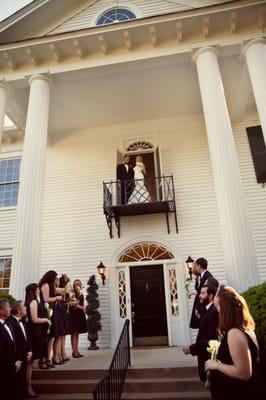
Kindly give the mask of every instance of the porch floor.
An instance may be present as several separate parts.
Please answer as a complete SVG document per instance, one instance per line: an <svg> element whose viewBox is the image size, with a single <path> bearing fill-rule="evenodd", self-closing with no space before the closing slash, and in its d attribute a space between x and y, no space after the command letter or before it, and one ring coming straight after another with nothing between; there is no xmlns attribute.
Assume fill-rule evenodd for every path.
<svg viewBox="0 0 266 400"><path fill-rule="evenodd" d="M193 367L197 365L197 358L190 355L185 356L182 351L182 347L152 347L135 347L131 349L131 368L160 368L167 367L171 368L178 367ZM90 351L82 349L81 353L85 356L78 359L74 359L70 356L71 360L64 364L56 367L56 370L71 370L108 369L115 349L100 349L96 351Z"/></svg>

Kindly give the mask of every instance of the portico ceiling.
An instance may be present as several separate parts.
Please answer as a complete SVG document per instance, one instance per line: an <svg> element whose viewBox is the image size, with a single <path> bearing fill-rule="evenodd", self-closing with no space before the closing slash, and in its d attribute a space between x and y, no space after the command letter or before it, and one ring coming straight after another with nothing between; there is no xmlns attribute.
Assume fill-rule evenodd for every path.
<svg viewBox="0 0 266 400"><path fill-rule="evenodd" d="M241 58L241 50L246 40L264 36L264 18L261 18L264 2L257 0L255 4L247 0L242 0L240 9L236 10L235 1L230 6L221 6L218 10L213 9L207 16L201 13L193 12L163 16L149 20L145 24L138 21L93 29L76 33L32 40L1 46L2 59L0 59L0 78L8 81L10 92L8 101L7 114L22 130L25 126L29 90L26 77L35 74L50 73L53 82L51 90L49 132L51 136L61 133L94 127L187 115L203 114L196 68L192 61L193 52L200 47L213 46L218 50L221 74L230 114L232 120L241 121L248 107L254 107L254 101L244 58Z"/></svg>
<svg viewBox="0 0 266 400"><path fill-rule="evenodd" d="M133 63L109 66L92 69L68 72L62 74L54 75L51 90L49 130L51 134L72 130L84 129L94 127L170 117L198 114L202 114L202 108L198 80L195 66L193 65L189 56L180 63L177 56L163 59L140 61ZM255 104L251 95L251 87L244 62L235 56L222 57L219 61L226 96L232 119L237 118L237 113L245 110L240 109ZM27 105L29 88L16 88L15 92L26 111ZM240 94L244 91L245 104L241 105L243 101ZM15 81L12 86L15 88ZM245 84L243 89L243 79Z"/></svg>

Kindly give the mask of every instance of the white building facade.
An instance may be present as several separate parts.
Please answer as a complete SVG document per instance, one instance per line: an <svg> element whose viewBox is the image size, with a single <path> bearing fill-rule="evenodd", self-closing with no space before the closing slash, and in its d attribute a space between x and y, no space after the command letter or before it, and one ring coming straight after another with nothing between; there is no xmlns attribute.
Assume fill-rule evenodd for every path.
<svg viewBox="0 0 266 400"><path fill-rule="evenodd" d="M191 305L184 286L188 275L185 262L188 256L208 258L210 270L219 281L227 283L242 291L266 279L266 190L264 186L266 174L266 80L265 1L157 1L60 1L34 1L1 23L0 40L0 142L0 289L23 299L25 286L40 279L41 275L49 269L68 274L71 279L81 278L85 285L90 275L97 274L97 265L102 261L107 267L105 286L98 275L102 327L99 344L106 347L115 345L125 317L131 320L131 345L152 344L181 345L190 341L189 320ZM123 154L130 154L132 160L141 153L148 172L155 180L153 203L158 203L159 183L172 176L175 212L137 213L119 217L120 238L116 218L112 218L112 236L103 212L103 182L116 182L116 168ZM12 119L16 126L4 130L3 124L5 113ZM163 187L160 199L167 200L167 188Z"/></svg>

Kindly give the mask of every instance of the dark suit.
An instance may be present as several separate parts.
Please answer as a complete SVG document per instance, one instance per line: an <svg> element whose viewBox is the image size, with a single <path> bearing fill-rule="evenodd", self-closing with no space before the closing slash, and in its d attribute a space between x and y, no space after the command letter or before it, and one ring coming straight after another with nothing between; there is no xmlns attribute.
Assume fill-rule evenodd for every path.
<svg viewBox="0 0 266 400"><path fill-rule="evenodd" d="M199 321L201 310L201 305L199 297L199 295L203 286L209 283L213 285L218 287L218 282L208 270L206 270L201 278L197 277L196 279L195 286L195 290L197 291L197 295L195 297L192 311L191 316L190 324L190 328L194 329L198 329L199 327Z"/></svg>
<svg viewBox="0 0 266 400"><path fill-rule="evenodd" d="M126 204L133 190L134 171L132 166L128 164L128 171L127 169L125 165L126 164L121 164L117 165L117 180L120 181L120 186L118 182L118 199L117 203L124 204Z"/></svg>
<svg viewBox="0 0 266 400"><path fill-rule="evenodd" d="M3 324L0 321L0 366L1 388L1 398L10 400L14 400L18 399L17 389L16 382L16 369L15 365L16 359L16 347L15 342L10 338L9 334ZM13 332L12 334L14 339Z"/></svg>
<svg viewBox="0 0 266 400"><path fill-rule="evenodd" d="M205 361L210 358L210 353L207 352L207 349L209 340L215 340L219 337L217 335L218 321L219 317L218 312L213 303L212 303L207 311L205 307L201 311L199 329L197 337L196 342L190 346L190 352L193 356L196 355L198 356L198 366L199 376L202 381L206 381Z"/></svg>
<svg viewBox="0 0 266 400"><path fill-rule="evenodd" d="M22 322L26 336L25 338L19 322L14 316L10 316L6 321L8 325L12 330L15 339L16 347L16 360L23 361L20 370L16 376L19 388L20 393L23 394L26 392L26 380L27 358L27 353L31 350L30 346L29 337L27 330L26 323Z"/></svg>

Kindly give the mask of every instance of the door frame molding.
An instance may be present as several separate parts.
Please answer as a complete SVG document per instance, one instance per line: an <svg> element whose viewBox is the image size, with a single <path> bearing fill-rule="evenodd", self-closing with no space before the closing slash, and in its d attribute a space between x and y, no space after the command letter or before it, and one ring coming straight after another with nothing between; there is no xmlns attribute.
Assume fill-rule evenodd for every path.
<svg viewBox="0 0 266 400"><path fill-rule="evenodd" d="M176 248L174 247L166 241L153 237L139 237L124 243L114 251L110 266L110 307L111 347L115 347L121 331L122 325L124 320L120 318L119 311L118 280L119 271L125 271L127 317L131 322L131 297L130 274L129 267L155 265L163 265L163 271L165 291L165 299L167 320L168 340L168 346L174 345L173 336L173 320L171 312L168 272L171 267L176 268L176 274L180 304L180 313L179 318L182 329L183 343L187 344L191 342L189 327L188 312L188 303L183 285L185 279L184 262L178 253ZM127 262L122 263L118 261L121 254L129 247L142 242L153 242L163 246L170 250L174 256L174 259L164 260L155 260ZM130 346L133 346L132 324L130 324Z"/></svg>

